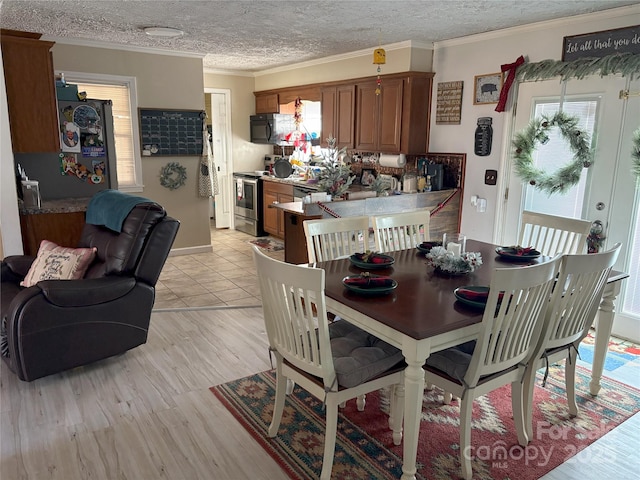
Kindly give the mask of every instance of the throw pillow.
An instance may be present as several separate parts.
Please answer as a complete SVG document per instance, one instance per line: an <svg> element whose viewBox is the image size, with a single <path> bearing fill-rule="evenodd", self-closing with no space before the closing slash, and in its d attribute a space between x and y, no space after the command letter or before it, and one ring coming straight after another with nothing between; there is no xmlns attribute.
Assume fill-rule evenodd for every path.
<svg viewBox="0 0 640 480"><path fill-rule="evenodd" d="M96 254L97 248L69 248L59 246L53 242L47 240L43 240L40 245L37 256L24 279L20 284L21 286L30 287L43 280L60 280L79 279L83 278L86 271L95 258Z"/></svg>

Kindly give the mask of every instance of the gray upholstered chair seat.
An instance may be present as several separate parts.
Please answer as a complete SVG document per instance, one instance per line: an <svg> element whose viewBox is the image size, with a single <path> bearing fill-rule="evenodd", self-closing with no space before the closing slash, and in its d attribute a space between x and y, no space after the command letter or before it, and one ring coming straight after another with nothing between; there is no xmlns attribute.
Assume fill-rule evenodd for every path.
<svg viewBox="0 0 640 480"><path fill-rule="evenodd" d="M334 366L338 380L340 386L349 388L365 382L388 370L404 360L400 350L344 320L340 320L330 324L329 329Z"/></svg>

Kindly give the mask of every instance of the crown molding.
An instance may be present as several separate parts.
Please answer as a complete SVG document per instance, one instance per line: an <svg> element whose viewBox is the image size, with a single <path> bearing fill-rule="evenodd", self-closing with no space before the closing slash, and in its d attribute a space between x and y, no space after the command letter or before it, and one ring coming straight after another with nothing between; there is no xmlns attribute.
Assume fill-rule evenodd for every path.
<svg viewBox="0 0 640 480"><path fill-rule="evenodd" d="M383 48L387 51L397 50L407 48L411 48L433 50L433 45L409 40L386 45L376 46L356 51L321 58L294 64L263 70L255 72L255 76L261 76L284 72L307 67L322 65L329 63L361 57L366 55L370 55L374 48Z"/></svg>
<svg viewBox="0 0 640 480"><path fill-rule="evenodd" d="M506 28L442 41L434 42L434 50L441 48L457 46L505 37L528 32L570 25L574 25L576 22L591 21L621 17L627 17L634 14L640 14L640 4L590 13L539 22L513 27Z"/></svg>
<svg viewBox="0 0 640 480"><path fill-rule="evenodd" d="M172 49L168 49L156 47L148 47L128 45L100 41L62 37L47 35L43 35L40 40L52 41L58 44L62 44L87 47L129 51L133 52L155 54L183 57L196 58L204 58L205 54L181 51Z"/></svg>
<svg viewBox="0 0 640 480"><path fill-rule="evenodd" d="M214 74L231 76L250 77L255 78L255 72L251 71L240 70L226 69L219 69L207 67L203 67L203 74Z"/></svg>

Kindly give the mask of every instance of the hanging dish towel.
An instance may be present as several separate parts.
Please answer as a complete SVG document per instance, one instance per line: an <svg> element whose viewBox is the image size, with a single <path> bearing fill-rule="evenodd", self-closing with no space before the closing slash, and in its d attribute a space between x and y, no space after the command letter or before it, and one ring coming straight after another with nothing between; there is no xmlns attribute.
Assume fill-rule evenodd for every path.
<svg viewBox="0 0 640 480"><path fill-rule="evenodd" d="M203 153L201 157L198 174L198 180L199 196L207 198L217 195L219 192L217 178L217 174L210 141L204 118L203 119Z"/></svg>
<svg viewBox="0 0 640 480"><path fill-rule="evenodd" d="M236 184L237 196L238 200L242 200L244 198L243 183L243 179L239 178L236 180Z"/></svg>

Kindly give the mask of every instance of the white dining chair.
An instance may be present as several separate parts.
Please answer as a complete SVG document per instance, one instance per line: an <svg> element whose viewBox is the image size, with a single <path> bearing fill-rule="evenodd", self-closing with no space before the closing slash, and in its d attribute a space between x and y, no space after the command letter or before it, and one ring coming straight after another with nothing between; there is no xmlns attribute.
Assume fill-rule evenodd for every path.
<svg viewBox="0 0 640 480"><path fill-rule="evenodd" d="M563 255L557 282L545 317L543 330L525 374L524 385L524 400L525 424L528 437L533 438L532 414L533 406L533 394L537 369L544 367L548 369L550 364L566 359L565 368L565 388L570 416L578 416L578 408L575 397L575 371L579 344L587 335L596 315L611 270L617 259L622 244L617 243L613 248L603 253L591 254ZM543 382L546 380L547 369Z"/></svg>
<svg viewBox="0 0 640 480"><path fill-rule="evenodd" d="M522 381L527 363L538 340L552 287L557 273L561 257L558 255L548 262L520 268L494 269L488 297L477 340L432 354L427 360L424 369L427 383L436 385L460 398L460 460L463 479L472 479L472 469L470 456L472 407L475 399L506 384L511 383L512 408L519 444L525 447L528 443L524 422Z"/></svg>
<svg viewBox="0 0 640 480"><path fill-rule="evenodd" d="M546 256L552 256L558 253L569 254L586 253L587 249L586 239L590 232L592 222L585 220L567 218L528 211L522 213L520 232L518 244L524 247L532 246Z"/></svg>
<svg viewBox="0 0 640 480"><path fill-rule="evenodd" d="M326 429L322 467L320 478L326 480L330 479L334 455L338 416L338 405L356 396L390 386L391 396L389 425L393 432L393 440L396 445L401 444L404 407L403 397L404 365L402 352L398 349L344 320L338 322L328 323L324 291L325 283L325 270L284 263L264 255L257 247L253 247L263 306L263 310L270 351L276 358L276 389L274 410L268 434L271 438L277 436L286 398L287 379L291 379L325 404Z"/></svg>
<svg viewBox="0 0 640 480"><path fill-rule="evenodd" d="M429 228L430 212L427 208L414 211L374 216L372 220L374 233L376 251L381 252L389 252L399 250L411 249L424 242L430 240Z"/></svg>
<svg viewBox="0 0 640 480"><path fill-rule="evenodd" d="M307 246L308 259L310 263L326 261L347 257L355 253L364 252L371 249L369 238L369 216L364 216L318 219L304 221L303 225Z"/></svg>

